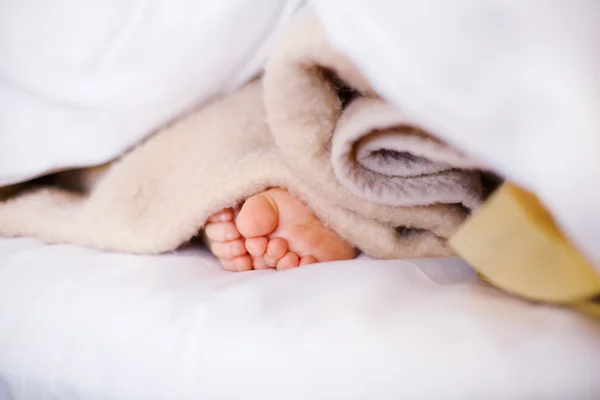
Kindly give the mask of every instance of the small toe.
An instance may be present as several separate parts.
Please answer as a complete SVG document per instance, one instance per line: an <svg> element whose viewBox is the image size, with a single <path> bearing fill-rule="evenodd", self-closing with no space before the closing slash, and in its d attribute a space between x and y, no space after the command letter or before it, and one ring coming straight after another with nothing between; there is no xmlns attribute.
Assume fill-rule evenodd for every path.
<svg viewBox="0 0 600 400"><path fill-rule="evenodd" d="M258 194L245 201L236 219L236 225L240 233L247 238L263 236L267 236L273 232L276 228L278 223L278 212L276 204L272 201L270 197L264 194Z"/></svg>
<svg viewBox="0 0 600 400"><path fill-rule="evenodd" d="M253 265L252 258L248 255L243 255L245 256L238 257L231 259L222 259L220 260L224 269L231 272L238 272L249 271L253 269Z"/></svg>
<svg viewBox="0 0 600 400"><path fill-rule="evenodd" d="M277 270L283 270L298 267L299 265L299 258L297 254L292 252L289 252L283 256L278 262L276 266Z"/></svg>
<svg viewBox="0 0 600 400"><path fill-rule="evenodd" d="M266 264L272 267L276 266L278 261L288 252L288 243L286 239L280 238L273 238L268 242L266 251L263 258Z"/></svg>
<svg viewBox="0 0 600 400"><path fill-rule="evenodd" d="M313 264L318 262L317 261L316 258L312 256L305 256L301 258L299 264L300 266Z"/></svg>
<svg viewBox="0 0 600 400"><path fill-rule="evenodd" d="M274 268L268 265L267 265L263 258L264 257L253 257L253 266L255 270L260 270L271 269Z"/></svg>
<svg viewBox="0 0 600 400"><path fill-rule="evenodd" d="M234 213L233 209L226 209L209 217L208 221L211 222L224 222L233 221L234 217Z"/></svg>
<svg viewBox="0 0 600 400"><path fill-rule="evenodd" d="M239 239L234 241L222 242L212 242L210 246L211 250L215 256L221 259L233 259L245 255L247 252L243 239Z"/></svg>
<svg viewBox="0 0 600 400"><path fill-rule="evenodd" d="M264 255L267 248L268 240L266 237L258 237L254 238L250 238L246 239L245 244L246 248L250 255L254 257L259 257Z"/></svg>
<svg viewBox="0 0 600 400"><path fill-rule="evenodd" d="M204 230L207 237L212 241L218 241L222 242L235 240L241 237L240 233L233 222L216 222L207 224Z"/></svg>

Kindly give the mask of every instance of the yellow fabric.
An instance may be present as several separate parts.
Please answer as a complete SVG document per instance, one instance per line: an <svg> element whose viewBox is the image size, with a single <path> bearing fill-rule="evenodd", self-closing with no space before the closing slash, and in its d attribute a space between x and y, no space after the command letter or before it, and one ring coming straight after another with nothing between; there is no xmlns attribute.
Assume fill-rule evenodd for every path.
<svg viewBox="0 0 600 400"><path fill-rule="evenodd" d="M600 303L594 301L600 294L600 277L592 266L560 231L553 221L552 217L534 195L510 184L504 184L457 232L450 240L450 244L456 252L468 262L490 283L509 292L534 300L569 305L587 313L600 316Z"/></svg>

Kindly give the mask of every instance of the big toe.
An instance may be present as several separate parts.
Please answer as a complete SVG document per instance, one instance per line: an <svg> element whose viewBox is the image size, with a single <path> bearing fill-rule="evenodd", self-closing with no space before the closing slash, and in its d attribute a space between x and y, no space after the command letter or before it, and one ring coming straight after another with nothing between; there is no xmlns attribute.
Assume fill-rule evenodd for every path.
<svg viewBox="0 0 600 400"><path fill-rule="evenodd" d="M239 232L245 237L250 238L269 235L275 230L278 224L278 214L277 205L266 195L262 193L251 197L245 201L236 219L236 225Z"/></svg>

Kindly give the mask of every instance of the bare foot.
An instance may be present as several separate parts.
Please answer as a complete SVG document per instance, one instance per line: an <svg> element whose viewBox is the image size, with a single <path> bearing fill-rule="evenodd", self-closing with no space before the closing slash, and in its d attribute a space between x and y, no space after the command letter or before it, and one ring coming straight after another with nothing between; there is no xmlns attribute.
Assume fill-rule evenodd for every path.
<svg viewBox="0 0 600 400"><path fill-rule="evenodd" d="M205 229L205 233L212 251L220 260L224 268L229 271L243 271L268 268L287 269L319 262L350 259L356 257L356 251L333 231L325 227L303 202L285 190L278 188L274 188L249 198L242 206L240 210L225 210L210 217Z"/></svg>

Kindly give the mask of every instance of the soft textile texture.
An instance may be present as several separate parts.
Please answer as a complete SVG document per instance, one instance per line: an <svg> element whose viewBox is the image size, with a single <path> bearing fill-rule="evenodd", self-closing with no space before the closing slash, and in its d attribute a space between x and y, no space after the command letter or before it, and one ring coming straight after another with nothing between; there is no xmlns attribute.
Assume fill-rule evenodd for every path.
<svg viewBox="0 0 600 400"><path fill-rule="evenodd" d="M162 125L198 104L203 104L217 96L239 88L261 69L269 50L279 33L293 18L303 0L105 0L86 2L76 0L30 1L9 1L0 1L0 144L0 186L25 181L50 172L94 165L114 159Z"/></svg>
<svg viewBox="0 0 600 400"><path fill-rule="evenodd" d="M458 152L453 150L411 124L393 107L379 99L361 98L349 105L338 122L332 139L331 154L334 172L341 183L359 197L377 203L398 206L410 206L431 203L454 203L461 204L470 209L476 208L481 202L481 180L480 173L475 171L470 173L464 171L483 167Z"/></svg>
<svg viewBox="0 0 600 400"><path fill-rule="evenodd" d="M159 253L175 249L196 235L210 214L239 203L249 196L270 187L277 186L287 188L306 202L318 217L350 243L371 256L383 258L423 257L452 254L446 240L469 213L461 204L474 208L481 195L481 185L475 172L437 171L426 183L416 183L409 177L397 193L404 198L402 205L389 205L355 194L338 181L333 170L331 147L338 141L346 142L354 124L353 113L362 104L368 113L370 102L358 99L354 107L343 108L337 92L324 71L329 71L347 86L367 96L374 94L353 66L327 44L316 20L307 14L285 36L271 54L262 80L256 80L239 91L195 112L159 133L114 164L88 196L55 189L45 189L24 194L0 205L0 234L10 236L25 235L36 236L51 242L69 242L111 250L138 253ZM464 158L439 145L435 150L449 166L458 160L458 166L467 166ZM382 114L375 113L367 121L374 123L351 139L367 138L380 123L388 123ZM347 133L337 136L336 125L343 116L348 116L339 127ZM397 187L399 179L389 178ZM399 132L398 141L406 135ZM399 233L397 227L408 228Z"/></svg>
<svg viewBox="0 0 600 400"><path fill-rule="evenodd" d="M46 246L31 239L0 239L0 399L7 400L220 400L258 399L269 400L346 399L350 400L443 399L479 400L484 399L599 399L600 329L597 325L570 311L521 301L478 282L474 273L456 258L378 261L366 259L316 265L283 272L267 271L228 274L219 267L218 261L203 251L191 249L157 257L105 253L69 245Z"/></svg>
<svg viewBox="0 0 600 400"><path fill-rule="evenodd" d="M600 147L600 114L598 110L600 57L598 52L600 36L600 2L585 0L542 0L522 1L500 0L477 1L469 0L350 0L346 1L312 0L312 4L322 21L331 42L359 68L381 95L431 132L481 160L509 179L538 194L565 231L596 265L600 273L600 158L596 152Z"/></svg>

